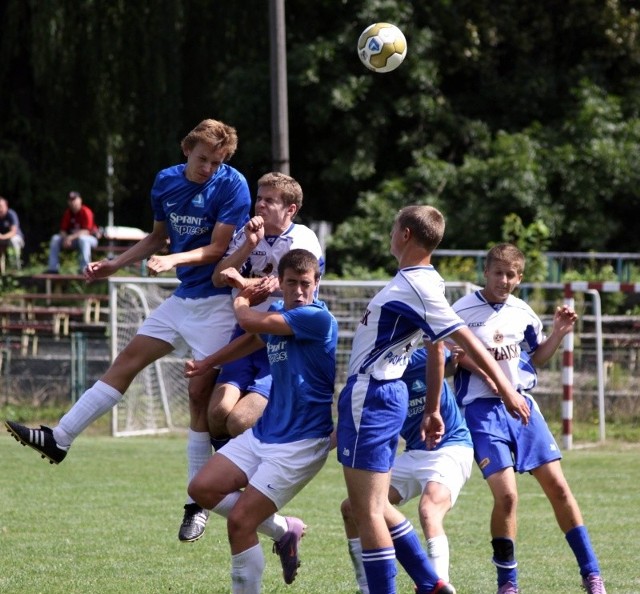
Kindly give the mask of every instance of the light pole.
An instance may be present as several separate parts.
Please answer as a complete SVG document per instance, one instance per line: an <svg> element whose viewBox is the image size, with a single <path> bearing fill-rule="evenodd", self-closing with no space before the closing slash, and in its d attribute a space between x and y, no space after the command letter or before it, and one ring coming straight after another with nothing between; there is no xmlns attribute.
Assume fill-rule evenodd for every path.
<svg viewBox="0 0 640 594"><path fill-rule="evenodd" d="M271 117L272 143L272 162L273 170L288 174L290 173L287 83L286 44L286 33L284 0L269 0L270 42Z"/></svg>

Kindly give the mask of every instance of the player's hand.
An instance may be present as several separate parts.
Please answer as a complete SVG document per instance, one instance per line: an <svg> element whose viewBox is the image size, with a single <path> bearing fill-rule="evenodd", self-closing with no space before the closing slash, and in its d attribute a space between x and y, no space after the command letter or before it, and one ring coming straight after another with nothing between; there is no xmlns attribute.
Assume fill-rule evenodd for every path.
<svg viewBox="0 0 640 594"><path fill-rule="evenodd" d="M245 237L247 242L254 247L264 238L264 219L260 216L253 216L245 226Z"/></svg>
<svg viewBox="0 0 640 594"><path fill-rule="evenodd" d="M221 278L227 285L240 290L244 289L247 284L248 284L245 278L241 276L240 272L234 267L223 269L220 273Z"/></svg>
<svg viewBox="0 0 640 594"><path fill-rule="evenodd" d="M117 266L113 265L112 261L106 259L99 261L90 263L83 269L83 274L85 281L89 283L96 280L107 278L118 270Z"/></svg>
<svg viewBox="0 0 640 594"><path fill-rule="evenodd" d="M184 377L189 378L204 375L208 370L205 365L203 365L202 361L189 360L185 362L184 371Z"/></svg>
<svg viewBox="0 0 640 594"><path fill-rule="evenodd" d="M528 424L531 412L528 404L525 398L518 392L515 389L511 389L508 393L501 394L504 405L511 416L521 421L524 426Z"/></svg>
<svg viewBox="0 0 640 594"><path fill-rule="evenodd" d="M423 416L420 429L422 438L426 445L427 449L433 449L441 440L444 433L445 426L439 411L438 412L426 413Z"/></svg>
<svg viewBox="0 0 640 594"><path fill-rule="evenodd" d="M241 290L237 297L241 297L247 299L250 306L255 306L265 301L273 292L279 288L279 283L277 278L273 276L265 276L256 283L249 284Z"/></svg>
<svg viewBox="0 0 640 594"><path fill-rule="evenodd" d="M577 313L567 305L563 305L556 308L553 322L554 332L558 332L560 336L564 336L573 330L574 325L578 318Z"/></svg>
<svg viewBox="0 0 640 594"><path fill-rule="evenodd" d="M173 261L172 255L160 256L162 255L154 255L149 257L147 261L147 269L150 276L156 276L160 273L165 272L172 270L174 266Z"/></svg>

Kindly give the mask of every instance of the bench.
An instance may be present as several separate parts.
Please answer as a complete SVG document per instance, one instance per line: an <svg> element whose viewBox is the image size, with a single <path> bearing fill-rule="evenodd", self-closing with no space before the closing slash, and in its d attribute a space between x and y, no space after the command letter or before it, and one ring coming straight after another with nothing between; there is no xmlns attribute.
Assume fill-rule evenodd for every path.
<svg viewBox="0 0 640 594"><path fill-rule="evenodd" d="M42 273L33 275L31 278L36 281L44 281L44 292L48 295L62 294L67 295L71 293L63 293L62 288L63 284L67 284L75 282L86 284L86 282L83 275L77 274ZM104 282L104 278L94 281L92 283Z"/></svg>
<svg viewBox="0 0 640 594"><path fill-rule="evenodd" d="M13 294L7 294L0 297L0 306L16 304L28 311L30 307L36 307L40 305L64 307L68 307L69 303L78 304L77 307L82 309L82 317L86 323L97 322L101 322L101 315L109 312L107 307L109 298L108 294L85 293L15 293Z"/></svg>

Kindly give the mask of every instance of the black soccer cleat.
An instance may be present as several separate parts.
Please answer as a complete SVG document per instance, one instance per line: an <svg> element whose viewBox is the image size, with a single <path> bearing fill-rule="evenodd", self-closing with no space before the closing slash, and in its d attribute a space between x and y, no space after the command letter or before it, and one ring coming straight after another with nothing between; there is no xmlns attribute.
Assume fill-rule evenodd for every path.
<svg viewBox="0 0 640 594"><path fill-rule="evenodd" d="M67 454L68 448L64 449L57 444L53 436L52 430L48 427L41 425L39 429L33 429L11 421L5 421L5 425L9 433L24 446L28 446L39 452L43 458L48 459L51 464L57 464L63 461Z"/></svg>
<svg viewBox="0 0 640 594"><path fill-rule="evenodd" d="M192 542L197 540L204 534L209 513L209 511L204 509L195 503L191 503L184 506L184 516L179 531L178 537L181 542Z"/></svg>

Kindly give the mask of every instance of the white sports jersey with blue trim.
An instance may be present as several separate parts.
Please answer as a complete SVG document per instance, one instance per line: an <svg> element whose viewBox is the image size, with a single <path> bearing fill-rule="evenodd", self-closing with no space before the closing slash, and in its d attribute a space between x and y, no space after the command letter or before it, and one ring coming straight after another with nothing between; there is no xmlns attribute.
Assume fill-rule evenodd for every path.
<svg viewBox="0 0 640 594"><path fill-rule="evenodd" d="M417 266L401 269L395 276L370 302L354 334L348 375L369 374L377 380L397 379L401 377L414 350L423 344L423 336L433 342L443 339L465 323L455 314L445 297L445 287L443 279L432 266Z"/></svg>
<svg viewBox="0 0 640 594"><path fill-rule="evenodd" d="M265 236L252 251L248 259L240 270L241 275L246 278L260 278L270 275L277 275L278 266L282 257L292 249L304 249L315 255L319 261L321 274L324 274L325 262L319 241L315 233L309 228L303 225L292 223L285 232L277 236ZM224 257L226 257L237 251L246 242L244 227L236 233ZM269 305L282 298L282 293L276 290L264 303L258 305L254 308L265 312ZM239 290L233 289L233 297L237 294Z"/></svg>
<svg viewBox="0 0 640 594"><path fill-rule="evenodd" d="M152 205L155 221L165 221L170 241L170 253L179 253L210 245L214 225L219 222L232 225L239 229L248 221L251 202L250 193L246 180L242 174L227 164L221 164L215 174L203 185L189 181L184 174L186 163L164 169L157 174L151 192ZM176 274L181 283L175 292L176 296L183 298L202 298L220 294L230 294L229 287L216 288L211 281L214 264L177 267Z"/></svg>
<svg viewBox="0 0 640 594"><path fill-rule="evenodd" d="M537 384L536 371L529 357L545 339L541 320L526 302L510 294L505 304L489 304L480 290L459 299L452 307L487 349L489 353L498 363L504 373L515 389L522 392L530 390ZM485 381L459 366L455 379L456 396L459 405L466 405L478 398L496 398L496 395Z"/></svg>

